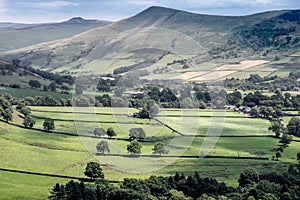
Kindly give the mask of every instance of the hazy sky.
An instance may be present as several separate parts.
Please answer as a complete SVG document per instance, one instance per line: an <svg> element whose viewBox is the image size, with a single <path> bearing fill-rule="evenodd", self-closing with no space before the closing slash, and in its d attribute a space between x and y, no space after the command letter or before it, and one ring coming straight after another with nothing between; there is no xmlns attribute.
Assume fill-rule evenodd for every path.
<svg viewBox="0 0 300 200"><path fill-rule="evenodd" d="M269 10L290 9L300 9L300 4L299 0L53 0L49 1L35 0L0 0L0 22L49 22L64 21L75 16L80 16L84 18L108 20L114 21L131 16L151 6L162 6L184 10L199 13L207 14L230 15L245 15Z"/></svg>

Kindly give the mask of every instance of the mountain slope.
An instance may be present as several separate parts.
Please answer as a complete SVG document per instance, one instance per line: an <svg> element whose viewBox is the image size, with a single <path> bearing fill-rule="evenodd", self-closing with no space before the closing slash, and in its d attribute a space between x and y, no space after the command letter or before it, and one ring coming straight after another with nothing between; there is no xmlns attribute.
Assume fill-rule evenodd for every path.
<svg viewBox="0 0 300 200"><path fill-rule="evenodd" d="M0 23L0 52L16 49L44 42L70 37L81 33L93 28L106 25L110 23L106 21L90 20L86 20L76 17L78 18L73 18L65 22L60 23L38 24L26 24L4 23Z"/></svg>
<svg viewBox="0 0 300 200"><path fill-rule="evenodd" d="M268 51L277 50L281 48L274 45L272 41L276 41L283 37L292 37L293 47L297 47L297 40L300 26L297 20L290 20L296 18L298 11L277 11L261 13L247 16L232 17L195 14L167 8L159 7L151 7L146 10L134 16L106 26L95 28L70 38L44 43L8 52L2 55L6 60L11 60L17 58L23 62L45 70L63 71L74 72L83 65L88 65L93 62L99 60L98 64L94 63L89 72L100 72L96 68L106 67L107 68L112 67L118 58L124 59L124 55L128 61L127 65L134 65L145 62L147 60L155 58L157 62L168 54L172 53L178 56L189 55L197 58L196 62L203 62L203 58L206 62L213 57L220 59L233 57L237 58L244 55L253 56L253 47L250 45L259 45L264 36L265 27L272 27L265 31L271 31L272 40L270 44L267 48ZM150 56L142 53L146 49L156 49L165 50L165 53L157 52L158 56L152 51ZM140 58L136 59L136 53L134 53L135 58L130 58L131 52L139 52ZM287 29L296 27L288 33L278 31L282 28ZM206 53L206 57L198 59L202 53ZM266 46L262 46L262 49L258 53L263 52ZM250 37L245 35L244 32L250 33ZM281 47L287 47L291 44L287 44ZM237 36L242 37L236 41ZM254 30L259 30L257 35ZM101 61L109 60L105 63ZM237 48L240 46L244 48ZM258 57L263 55L259 54Z"/></svg>

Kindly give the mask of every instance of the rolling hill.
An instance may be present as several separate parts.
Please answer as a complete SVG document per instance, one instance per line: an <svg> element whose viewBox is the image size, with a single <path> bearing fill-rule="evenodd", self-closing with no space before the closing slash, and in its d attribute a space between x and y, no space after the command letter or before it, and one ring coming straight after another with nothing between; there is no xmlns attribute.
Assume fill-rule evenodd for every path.
<svg viewBox="0 0 300 200"><path fill-rule="evenodd" d="M249 59L268 60L273 60L276 55L285 56L299 51L300 34L300 27L299 23L300 11L274 11L245 16L232 17L195 14L183 11L160 7L151 7L132 17L100 27L92 29L72 37L43 43L3 53L1 57L7 60L19 59L24 64L31 64L33 67L49 71L65 73L76 73L80 71L84 73L111 73L121 67L127 67L127 72L145 69L154 74L154 70L162 72L156 78L165 78L170 76L170 71L172 72L171 76L176 76L189 71L196 71L211 70L229 62L238 62ZM193 66L193 70L182 66L178 61L183 60L188 65ZM164 70L167 66L168 76L164 76Z"/></svg>
<svg viewBox="0 0 300 200"><path fill-rule="evenodd" d="M106 25L110 23L106 21L90 20L86 20L79 17L75 17L67 21L59 23L35 24L6 23L0 23L0 52L16 49L44 42L70 37L81 33L93 28Z"/></svg>

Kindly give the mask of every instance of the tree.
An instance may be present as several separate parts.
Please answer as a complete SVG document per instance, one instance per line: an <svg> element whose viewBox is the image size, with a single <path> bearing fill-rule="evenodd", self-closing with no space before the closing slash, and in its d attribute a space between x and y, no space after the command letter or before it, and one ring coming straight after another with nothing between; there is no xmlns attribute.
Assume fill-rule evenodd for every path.
<svg viewBox="0 0 300 200"><path fill-rule="evenodd" d="M274 132L277 138L279 138L281 134L284 130L284 126L281 122L280 120L272 120L271 122L271 126L267 129L270 131Z"/></svg>
<svg viewBox="0 0 300 200"><path fill-rule="evenodd" d="M239 182L239 186L244 187L248 185L253 185L255 183L259 182L260 176L258 172L254 169L253 168L249 168L247 169L242 172L238 181Z"/></svg>
<svg viewBox="0 0 300 200"><path fill-rule="evenodd" d="M146 135L143 129L141 128L132 128L128 131L130 132L129 135L130 139L145 139Z"/></svg>
<svg viewBox="0 0 300 200"><path fill-rule="evenodd" d="M282 155L280 151L277 151L275 155L277 160L279 160L279 157L283 156Z"/></svg>
<svg viewBox="0 0 300 200"><path fill-rule="evenodd" d="M23 121L23 125L26 127L30 127L31 129L36 122L31 116L27 115L27 117L26 115Z"/></svg>
<svg viewBox="0 0 300 200"><path fill-rule="evenodd" d="M172 189L171 191L170 189L168 196L169 194L168 200L192 200L192 198L190 197L185 196L183 192L182 191L178 191L174 189Z"/></svg>
<svg viewBox="0 0 300 200"><path fill-rule="evenodd" d="M298 117L294 117L292 118L291 118L287 126L288 132L290 135L299 136L300 136L300 121Z"/></svg>
<svg viewBox="0 0 300 200"><path fill-rule="evenodd" d="M161 142L159 142L155 144L152 150L153 150L153 154L157 154L161 155L164 154L168 154L169 151L165 149L165 144Z"/></svg>
<svg viewBox="0 0 300 200"><path fill-rule="evenodd" d="M44 130L48 131L48 132L52 130L55 130L55 127L54 120L50 118L49 118L45 119L45 120L43 124Z"/></svg>
<svg viewBox="0 0 300 200"><path fill-rule="evenodd" d="M94 131L94 135L99 137L103 137L105 134L105 130L102 128L95 128Z"/></svg>
<svg viewBox="0 0 300 200"><path fill-rule="evenodd" d="M106 134L111 138L117 136L117 135L112 127L111 127L107 129Z"/></svg>
<svg viewBox="0 0 300 200"><path fill-rule="evenodd" d="M103 140L102 141L98 143L96 147L97 151L101 153L102 154L104 154L106 152L110 153L109 145L107 141Z"/></svg>
<svg viewBox="0 0 300 200"><path fill-rule="evenodd" d="M157 115L159 111L160 107L154 102L154 103L149 105L149 117L153 117Z"/></svg>
<svg viewBox="0 0 300 200"><path fill-rule="evenodd" d="M131 154L141 154L142 145L136 140L134 140L128 145L127 146L127 151Z"/></svg>
<svg viewBox="0 0 300 200"><path fill-rule="evenodd" d="M287 134L283 134L281 138L280 143L285 144L283 145L287 145L290 144L293 139L293 137L292 136Z"/></svg>
<svg viewBox="0 0 300 200"><path fill-rule="evenodd" d="M30 115L31 111L32 110L28 107L24 106L20 109L20 113L21 113L25 116L26 116Z"/></svg>
<svg viewBox="0 0 300 200"><path fill-rule="evenodd" d="M298 153L297 154L297 160L299 163L300 165L300 152Z"/></svg>
<svg viewBox="0 0 300 200"><path fill-rule="evenodd" d="M251 117L253 117L258 118L259 116L259 110L258 109L254 107L255 108L251 108L250 113L249 113Z"/></svg>
<svg viewBox="0 0 300 200"><path fill-rule="evenodd" d="M28 84L32 87L35 88L40 88L41 86L40 82L37 80L30 80Z"/></svg>
<svg viewBox="0 0 300 200"><path fill-rule="evenodd" d="M104 179L104 175L101 168L99 163L95 162L89 162L86 167L85 170L84 174L88 177L94 180L98 178Z"/></svg>
<svg viewBox="0 0 300 200"><path fill-rule="evenodd" d="M1 115L6 122L11 121L12 121L13 118L11 109L8 108L4 109L1 113Z"/></svg>
<svg viewBox="0 0 300 200"><path fill-rule="evenodd" d="M239 104L240 101L242 97L242 94L238 91L236 91L227 95L227 100L230 105L235 105Z"/></svg>

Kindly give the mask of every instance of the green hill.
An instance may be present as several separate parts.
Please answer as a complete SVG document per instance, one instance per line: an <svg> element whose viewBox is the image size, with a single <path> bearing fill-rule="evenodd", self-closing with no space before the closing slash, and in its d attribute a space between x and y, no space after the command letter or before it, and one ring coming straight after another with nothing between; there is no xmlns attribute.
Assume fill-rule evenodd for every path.
<svg viewBox="0 0 300 200"><path fill-rule="evenodd" d="M37 24L28 24L6 23L0 23L0 52L16 49L44 42L65 38L74 36L81 33L93 28L109 24L110 22L105 21L91 20L87 20L80 18L76 17L69 20L65 22L59 23Z"/></svg>
<svg viewBox="0 0 300 200"><path fill-rule="evenodd" d="M300 26L298 20L300 11L274 11L245 16L220 16L196 14L162 7L151 7L132 17L101 27L95 28L75 36L68 38L39 44L7 52L0 56L7 60L20 59L22 63L30 64L34 67L49 71L65 73L76 73L80 70L85 73L112 73L116 68L125 67L130 70L125 72L135 71L141 69L145 69L154 74L154 70L163 71L171 62L171 67L168 71L172 71L174 76L189 71L197 71L210 70L216 66L212 66L216 63L238 62L249 59L256 59L273 60L276 55L285 56L299 51ZM193 64L194 70L186 69L182 66L177 64L178 60L187 59L187 64ZM166 78L165 72L155 78ZM145 62L151 63L145 66ZM152 49L149 54L148 49Z"/></svg>

